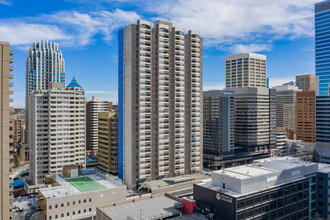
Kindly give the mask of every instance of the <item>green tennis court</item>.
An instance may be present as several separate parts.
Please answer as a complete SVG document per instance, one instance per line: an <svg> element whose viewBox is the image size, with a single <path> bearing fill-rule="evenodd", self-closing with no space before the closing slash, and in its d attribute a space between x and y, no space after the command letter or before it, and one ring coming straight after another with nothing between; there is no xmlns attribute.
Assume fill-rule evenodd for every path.
<svg viewBox="0 0 330 220"><path fill-rule="evenodd" d="M77 177L79 178L66 179L67 183L68 182L81 192L88 192L100 190L105 189L107 188L105 187L89 177Z"/></svg>

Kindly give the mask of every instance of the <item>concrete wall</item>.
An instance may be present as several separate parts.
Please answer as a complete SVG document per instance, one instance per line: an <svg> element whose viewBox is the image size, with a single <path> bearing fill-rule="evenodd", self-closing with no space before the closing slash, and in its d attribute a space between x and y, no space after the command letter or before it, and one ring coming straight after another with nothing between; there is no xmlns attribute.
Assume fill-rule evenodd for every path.
<svg viewBox="0 0 330 220"><path fill-rule="evenodd" d="M10 208L10 199L11 195L9 184L10 163L10 159L13 155L10 155L10 141L11 143L9 128L9 103L11 102L10 95L11 94L10 87L13 85L9 82L11 77L10 72L13 68L9 65L14 61L9 57L14 52L10 51L10 47L9 43L4 42L0 42L0 99L1 103L0 114L0 137L1 141L0 148L0 220L8 220L11 213Z"/></svg>
<svg viewBox="0 0 330 220"><path fill-rule="evenodd" d="M59 219L79 219L83 218L90 217L96 213L96 207L114 203L121 202L126 200L126 186L116 187L116 188L97 191L93 192L85 193L74 195L49 199L46 200L46 206L47 220L54 219L57 214Z"/></svg>

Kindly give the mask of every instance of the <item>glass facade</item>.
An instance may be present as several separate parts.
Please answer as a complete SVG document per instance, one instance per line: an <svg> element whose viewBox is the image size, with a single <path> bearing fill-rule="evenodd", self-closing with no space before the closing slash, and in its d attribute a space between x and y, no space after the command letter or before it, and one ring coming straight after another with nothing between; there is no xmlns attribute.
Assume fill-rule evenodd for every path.
<svg viewBox="0 0 330 220"><path fill-rule="evenodd" d="M252 194L242 197L237 200L237 220L246 219L291 219L295 219L300 220L305 219L309 219L310 215L310 199L311 189L309 185L309 179L305 179L303 180L275 188L270 190L267 190Z"/></svg>
<svg viewBox="0 0 330 220"><path fill-rule="evenodd" d="M316 55L315 53L316 63L316 75L318 79L317 95L329 95L330 70L330 8L325 10L320 11L315 13L315 49Z"/></svg>
<svg viewBox="0 0 330 220"><path fill-rule="evenodd" d="M316 115L316 127L315 131L316 137L316 147L328 147L330 143L330 97L329 93L330 71L330 0L315 4L315 57L316 87L316 107L315 111Z"/></svg>
<svg viewBox="0 0 330 220"><path fill-rule="evenodd" d="M118 86L119 84L118 91L118 176L122 181L123 179L124 160L123 157L123 64L123 39L124 29L120 29L118 33L118 38L119 42L118 43L118 73L119 71L118 80Z"/></svg>

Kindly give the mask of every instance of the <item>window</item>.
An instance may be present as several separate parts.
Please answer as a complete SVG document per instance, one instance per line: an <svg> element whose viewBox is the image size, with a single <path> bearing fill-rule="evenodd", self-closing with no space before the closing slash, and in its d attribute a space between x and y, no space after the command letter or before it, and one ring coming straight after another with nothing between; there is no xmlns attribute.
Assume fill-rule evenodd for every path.
<svg viewBox="0 0 330 220"><path fill-rule="evenodd" d="M70 206L70 202L67 202L67 206Z"/></svg>
<svg viewBox="0 0 330 220"><path fill-rule="evenodd" d="M58 217L58 215L55 215L55 219L59 218Z"/></svg>
<svg viewBox="0 0 330 220"><path fill-rule="evenodd" d="M52 209L52 206L50 204L49 209Z"/></svg>
<svg viewBox="0 0 330 220"><path fill-rule="evenodd" d="M67 216L69 216L70 215L68 211Z"/></svg>
<svg viewBox="0 0 330 220"><path fill-rule="evenodd" d="M53 219L52 218L52 216L49 216L49 220Z"/></svg>
<svg viewBox="0 0 330 220"><path fill-rule="evenodd" d="M73 215L75 215L75 211L73 211Z"/></svg>
<svg viewBox="0 0 330 220"><path fill-rule="evenodd" d="M62 202L61 207L64 207L64 203L63 204Z"/></svg>
<svg viewBox="0 0 330 220"><path fill-rule="evenodd" d="M261 202L261 196L257 196L259 197L254 198L254 203L257 204Z"/></svg>
<svg viewBox="0 0 330 220"><path fill-rule="evenodd" d="M75 201L73 201L73 205L75 205Z"/></svg>
<svg viewBox="0 0 330 220"><path fill-rule="evenodd" d="M89 202L92 202L92 200L93 199L89 198Z"/></svg>
<svg viewBox="0 0 330 220"><path fill-rule="evenodd" d="M91 212L91 208L89 208L89 212Z"/></svg>
<svg viewBox="0 0 330 220"><path fill-rule="evenodd" d="M244 201L239 201L237 204L237 209L240 209L244 207ZM244 215L243 216L244 218Z"/></svg>
<svg viewBox="0 0 330 220"><path fill-rule="evenodd" d="M253 199L247 199L245 203L246 206L250 206L253 205Z"/></svg>
<svg viewBox="0 0 330 220"><path fill-rule="evenodd" d="M79 199L78 204L81 204L81 200L80 201Z"/></svg>
<svg viewBox="0 0 330 220"><path fill-rule="evenodd" d="M86 209L84 209L84 213L86 213Z"/></svg>
<svg viewBox="0 0 330 220"><path fill-rule="evenodd" d="M86 199L84 199L84 203L86 203Z"/></svg>
<svg viewBox="0 0 330 220"><path fill-rule="evenodd" d="M78 214L82 213L81 212L81 210L78 210Z"/></svg>
<svg viewBox="0 0 330 220"><path fill-rule="evenodd" d="M58 208L58 205L56 203L55 208Z"/></svg>
<svg viewBox="0 0 330 220"><path fill-rule="evenodd" d="M61 215L62 219L64 216L63 212Z"/></svg>

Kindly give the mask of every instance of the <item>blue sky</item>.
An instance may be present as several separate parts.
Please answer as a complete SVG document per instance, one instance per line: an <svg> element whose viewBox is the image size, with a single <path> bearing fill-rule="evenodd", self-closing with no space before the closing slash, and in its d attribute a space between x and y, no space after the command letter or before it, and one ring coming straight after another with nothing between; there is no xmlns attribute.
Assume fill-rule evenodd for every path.
<svg viewBox="0 0 330 220"><path fill-rule="evenodd" d="M0 41L9 41L14 51L14 88L14 107L24 107L26 58L33 41L40 40L50 40L58 43L66 62L66 79L68 84L74 74L78 82L85 88L88 98L96 94L104 99L117 100L117 29L141 19L155 21L159 19L169 20L176 26L185 28L186 32L191 29L201 32L204 39L204 55L203 59L204 73L204 90L215 89L222 89L224 85L224 58L228 55L241 52L255 52L267 55L267 73L272 87L294 79L295 75L314 73L314 3L319 2L314 0L189 0L52 0L0 0Z"/></svg>

